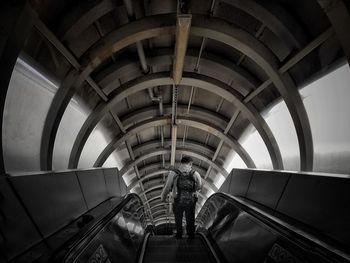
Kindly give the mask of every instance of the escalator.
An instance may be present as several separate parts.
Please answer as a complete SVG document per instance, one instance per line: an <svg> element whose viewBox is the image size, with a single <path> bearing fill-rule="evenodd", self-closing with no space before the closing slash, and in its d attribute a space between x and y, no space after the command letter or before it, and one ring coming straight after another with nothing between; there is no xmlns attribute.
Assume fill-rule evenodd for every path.
<svg viewBox="0 0 350 263"><path fill-rule="evenodd" d="M313 237L308 236L303 231L283 222L247 203L229 195L218 193L209 197L196 218L197 232L194 239L185 239L178 240L171 236L161 235L154 235L148 228L144 216L142 200L136 194L130 194L104 218L93 225L82 235L70 241L55 254L49 262L99 262L103 263L124 262L136 262L140 263L159 262L202 262L273 263L294 262L298 263L307 262L350 262L348 254L342 252Z"/></svg>
<svg viewBox="0 0 350 263"><path fill-rule="evenodd" d="M172 236L150 236L148 240L147 245L143 259L139 260L139 262L150 263L158 263L156 262L169 263L177 262L190 263L200 262L207 263L212 263L217 262L213 254L203 238L197 234L194 239L176 239Z"/></svg>

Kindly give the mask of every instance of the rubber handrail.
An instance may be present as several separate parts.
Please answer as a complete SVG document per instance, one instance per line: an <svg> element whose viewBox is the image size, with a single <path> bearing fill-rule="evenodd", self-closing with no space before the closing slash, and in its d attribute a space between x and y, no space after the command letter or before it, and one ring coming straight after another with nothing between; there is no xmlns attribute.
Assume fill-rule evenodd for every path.
<svg viewBox="0 0 350 263"><path fill-rule="evenodd" d="M105 216L99 220L92 226L89 229L86 233L72 244L71 244L69 249L67 253L65 255L63 262L68 262L72 261L72 259L76 258L79 253L78 251L81 251L94 237L105 225L109 223L112 218L121 211L124 206L131 200L134 198L140 199L139 200L142 205L143 203L141 199L137 194L131 193L127 195L126 195L122 201Z"/></svg>
<svg viewBox="0 0 350 263"><path fill-rule="evenodd" d="M238 208L258 219L273 229L277 232L281 234L294 243L298 240L302 247L306 246L308 250L320 255L320 251L318 248L325 250L329 253L332 254L342 260L350 261L350 255L330 245L318 238L304 231L297 228L289 223L282 220L268 213L241 199L226 193L219 192L212 195L207 199L205 203L210 202L210 200L219 196L230 202L234 203ZM204 203L202 210L205 206ZM322 254L322 255L327 257L326 255Z"/></svg>

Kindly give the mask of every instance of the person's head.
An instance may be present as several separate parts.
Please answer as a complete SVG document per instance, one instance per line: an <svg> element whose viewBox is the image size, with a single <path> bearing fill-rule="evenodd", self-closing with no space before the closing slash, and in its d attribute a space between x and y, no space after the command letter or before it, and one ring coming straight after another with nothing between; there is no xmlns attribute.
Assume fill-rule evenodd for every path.
<svg viewBox="0 0 350 263"><path fill-rule="evenodd" d="M192 165L193 161L191 157L187 156L183 156L180 162L182 163L180 164L187 164Z"/></svg>
<svg viewBox="0 0 350 263"><path fill-rule="evenodd" d="M193 162L192 158L188 156L184 156L184 158L183 156L180 162L179 170L182 172L188 173L190 172L192 168L192 164Z"/></svg>

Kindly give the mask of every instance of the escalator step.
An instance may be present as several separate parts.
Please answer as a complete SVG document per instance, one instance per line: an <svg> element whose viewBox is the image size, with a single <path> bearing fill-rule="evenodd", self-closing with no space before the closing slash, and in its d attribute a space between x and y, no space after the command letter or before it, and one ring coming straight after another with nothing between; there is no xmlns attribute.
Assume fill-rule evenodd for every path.
<svg viewBox="0 0 350 263"><path fill-rule="evenodd" d="M213 259L211 255L207 250L207 247L204 245L202 240L198 237L192 240L182 239L178 240L171 236L151 236L148 241L148 242L144 259L144 263L153 262L162 262L166 263L175 262L185 262L189 263L194 262L213 262Z"/></svg>

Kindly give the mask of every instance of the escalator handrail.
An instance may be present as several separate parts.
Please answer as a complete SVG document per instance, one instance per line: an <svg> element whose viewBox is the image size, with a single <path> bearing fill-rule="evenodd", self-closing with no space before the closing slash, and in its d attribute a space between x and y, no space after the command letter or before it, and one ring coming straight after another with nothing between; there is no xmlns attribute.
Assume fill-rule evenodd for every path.
<svg viewBox="0 0 350 263"><path fill-rule="evenodd" d="M122 201L118 204L105 216L97 221L80 237L71 244L68 246L68 250L65 254L63 262L67 262L73 258L76 258L77 256L80 252L94 237L106 224L108 224L113 217L120 212L125 205L132 199L135 198L139 199L142 207L143 203L141 199L137 194L131 193L126 195Z"/></svg>
<svg viewBox="0 0 350 263"><path fill-rule="evenodd" d="M298 229L294 226L270 214L239 198L229 194L221 192L219 192L212 195L207 199L205 203L209 202L212 199L218 196L223 198L228 201L232 202L240 209L258 219L270 227L276 230L278 233L283 234L288 238L292 235L297 235L300 241L304 246L308 243L314 244L314 247L310 247L310 245L307 245L309 250L316 254L319 254L319 249L315 248L318 247L324 249L330 253L335 255L343 260L350 261L350 255L345 252L340 250L333 246L310 234L305 231ZM202 210L205 206L204 203ZM201 211L197 214L200 215ZM292 240L295 242L295 239Z"/></svg>
<svg viewBox="0 0 350 263"><path fill-rule="evenodd" d="M199 232L198 234L202 239L205 243L206 245L209 249L216 262L216 263L220 263L221 262L217 253L208 239L203 233Z"/></svg>
<svg viewBox="0 0 350 263"><path fill-rule="evenodd" d="M146 232L146 234L143 241L139 257L138 262L139 263L143 263L144 258L145 254L148 241L151 234L149 231L147 234Z"/></svg>

